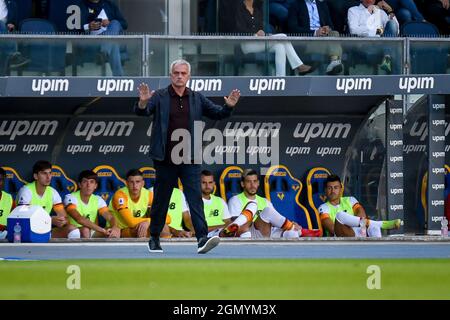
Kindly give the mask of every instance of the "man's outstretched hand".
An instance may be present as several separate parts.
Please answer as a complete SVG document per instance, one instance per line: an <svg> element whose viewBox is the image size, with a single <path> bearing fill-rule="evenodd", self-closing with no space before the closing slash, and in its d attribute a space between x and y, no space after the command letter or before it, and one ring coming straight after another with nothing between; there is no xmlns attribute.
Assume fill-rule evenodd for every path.
<svg viewBox="0 0 450 320"><path fill-rule="evenodd" d="M228 97L224 97L225 103L227 106L232 108L236 105L239 100L240 96L240 91L237 89L233 89L235 90L232 90Z"/></svg>
<svg viewBox="0 0 450 320"><path fill-rule="evenodd" d="M150 89L147 84L143 83L141 83L138 88L139 98L138 107L144 110L149 100L153 95L155 91Z"/></svg>

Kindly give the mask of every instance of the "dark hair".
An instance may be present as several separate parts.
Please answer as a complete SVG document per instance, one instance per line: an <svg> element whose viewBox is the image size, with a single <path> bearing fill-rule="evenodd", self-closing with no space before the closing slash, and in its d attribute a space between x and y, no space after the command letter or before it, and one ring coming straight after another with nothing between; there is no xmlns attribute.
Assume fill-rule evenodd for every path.
<svg viewBox="0 0 450 320"><path fill-rule="evenodd" d="M213 175L212 171L208 170L202 170L201 172L201 176L213 176Z"/></svg>
<svg viewBox="0 0 450 320"><path fill-rule="evenodd" d="M241 176L241 181L244 182L246 177L249 176L255 175L258 176L258 174L256 170L252 169L245 169Z"/></svg>
<svg viewBox="0 0 450 320"><path fill-rule="evenodd" d="M334 174L331 174L330 176L329 174L325 182L325 187L328 183L329 182L334 182L338 181L341 185L342 183L340 177Z"/></svg>
<svg viewBox="0 0 450 320"><path fill-rule="evenodd" d="M78 182L81 183L83 179L94 179L98 184L98 174L91 170L85 170L81 172L80 173L78 177Z"/></svg>
<svg viewBox="0 0 450 320"><path fill-rule="evenodd" d="M6 172L1 166L0 168L0 175L4 177L6 176Z"/></svg>
<svg viewBox="0 0 450 320"><path fill-rule="evenodd" d="M48 169L52 169L52 165L49 161L43 160L38 160L33 166L33 174L37 174L41 171L47 170Z"/></svg>
<svg viewBox="0 0 450 320"><path fill-rule="evenodd" d="M127 180L130 176L142 176L143 178L143 173L138 169L131 169L127 172L126 177Z"/></svg>

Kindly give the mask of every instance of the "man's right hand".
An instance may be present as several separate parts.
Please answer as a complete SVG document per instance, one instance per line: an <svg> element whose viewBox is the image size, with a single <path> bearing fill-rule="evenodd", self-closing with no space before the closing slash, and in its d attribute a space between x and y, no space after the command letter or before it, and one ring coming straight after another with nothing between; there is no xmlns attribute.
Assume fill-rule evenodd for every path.
<svg viewBox="0 0 450 320"><path fill-rule="evenodd" d="M155 91L154 90L150 91L150 89L147 84L143 83L141 83L138 88L139 95L139 99L138 106L140 109L145 109L147 104L149 100L153 95Z"/></svg>

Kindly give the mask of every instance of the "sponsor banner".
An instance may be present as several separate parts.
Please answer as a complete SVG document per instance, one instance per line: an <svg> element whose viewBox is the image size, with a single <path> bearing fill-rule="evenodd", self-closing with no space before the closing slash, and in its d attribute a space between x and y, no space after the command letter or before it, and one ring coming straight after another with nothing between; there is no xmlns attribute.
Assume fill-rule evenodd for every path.
<svg viewBox="0 0 450 320"><path fill-rule="evenodd" d="M386 181L387 185L387 211L389 219L400 219L404 220L404 194L403 171L403 116L402 101L389 100L386 101L386 133L387 145L386 149L387 159L386 163L387 167L387 177ZM403 228L390 233L403 233Z"/></svg>
<svg viewBox="0 0 450 320"><path fill-rule="evenodd" d="M428 195L427 207L428 217L428 231L433 230L440 230L441 227L439 222L434 218L443 216L444 210L445 171L440 170L445 166L445 97L441 95L430 95L428 98L428 110L429 114L428 125L429 130L428 141L428 146L429 150L428 157L428 187L427 191Z"/></svg>
<svg viewBox="0 0 450 320"><path fill-rule="evenodd" d="M63 131L68 119L51 117L39 118L5 117L0 118L0 156L2 166L10 166L21 170L26 173L30 172L34 161L41 159L51 159L52 152L57 142Z"/></svg>
<svg viewBox="0 0 450 320"><path fill-rule="evenodd" d="M201 139L202 161L212 171L220 171L227 166L234 165L259 169L278 164L286 165L296 177L301 178L310 167L323 166L334 172L341 174L347 151L362 121L361 117L338 117L331 120L325 117L283 117L277 118L235 116L218 122L208 120L196 133ZM131 116L117 117L93 116L80 116L67 124L61 121L13 119L14 123L0 121L0 155L9 155L8 165L22 159L27 163L16 167L19 172L30 167L30 155L34 155L31 162L40 159L53 159L72 177L76 177L81 170L91 168L103 164L111 165L123 176L129 169L153 165L149 155L149 145L152 127L152 118ZM25 144L42 149L32 150L30 146L24 151L22 146L10 146L20 139L27 139ZM59 147L55 149L57 137L65 136ZM44 144L41 140L41 136L46 139L44 147L35 145ZM27 135L36 132L37 136Z"/></svg>
<svg viewBox="0 0 450 320"><path fill-rule="evenodd" d="M0 97L1 97L5 96L6 88L7 78L4 78L0 77Z"/></svg>
<svg viewBox="0 0 450 320"><path fill-rule="evenodd" d="M189 85L193 90L201 92L208 96L223 96L229 93L234 88L239 88L244 96L347 96L413 94L443 94L450 93L450 87L446 84L450 82L450 75L416 75L414 76L373 76L343 77L210 77L193 77L190 81ZM93 96L136 97L137 86L142 82L148 83L152 89L165 88L170 82L169 77L154 77L144 78L140 77L120 78L65 77L51 77L47 78L39 77L8 77L5 92L5 96L20 97L34 97L38 96L61 97L88 97Z"/></svg>

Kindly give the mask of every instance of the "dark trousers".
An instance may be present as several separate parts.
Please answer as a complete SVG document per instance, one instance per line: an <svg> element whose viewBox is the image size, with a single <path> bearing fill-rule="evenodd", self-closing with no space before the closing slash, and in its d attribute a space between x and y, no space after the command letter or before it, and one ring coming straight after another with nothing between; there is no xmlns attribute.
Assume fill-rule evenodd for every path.
<svg viewBox="0 0 450 320"><path fill-rule="evenodd" d="M178 165L168 164L154 160L154 165L156 173L156 178L154 188L154 198L151 211L150 235L158 238L164 226L169 204L170 198L174 187L178 187L178 178L180 178L185 196L188 203L191 217L197 239L207 236L208 230L204 212L203 202L201 194L201 186L200 177L201 165L185 164Z"/></svg>

